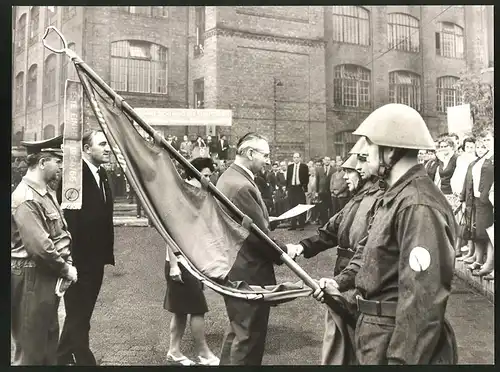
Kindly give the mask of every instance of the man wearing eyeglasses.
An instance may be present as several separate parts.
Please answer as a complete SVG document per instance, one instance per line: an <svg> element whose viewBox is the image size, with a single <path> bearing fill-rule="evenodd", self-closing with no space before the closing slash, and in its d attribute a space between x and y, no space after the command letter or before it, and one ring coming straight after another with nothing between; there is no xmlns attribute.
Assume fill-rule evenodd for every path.
<svg viewBox="0 0 500 372"><path fill-rule="evenodd" d="M255 133L249 133L240 139L237 145L237 154L234 162L220 177L217 183L217 188L240 210L252 220L264 233L269 234L269 218L267 209L255 181L255 176L266 164L270 164L270 152L267 140L263 137ZM225 335L221 352L220 365L261 365L263 356L270 308L268 304L264 302L247 301L230 297L224 297L227 312L230 323ZM280 254L269 246L254 234L250 234L239 251L235 262L228 275L229 281L243 281L251 285L274 285L276 281L273 264L281 264ZM295 248L287 249L286 245L280 244L283 250L295 258L297 252Z"/></svg>

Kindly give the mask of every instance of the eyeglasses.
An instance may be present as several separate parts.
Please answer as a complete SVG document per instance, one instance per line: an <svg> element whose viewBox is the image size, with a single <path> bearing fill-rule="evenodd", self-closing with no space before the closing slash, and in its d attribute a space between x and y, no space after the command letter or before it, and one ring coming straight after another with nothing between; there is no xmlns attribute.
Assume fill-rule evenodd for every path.
<svg viewBox="0 0 500 372"><path fill-rule="evenodd" d="M259 150L255 149L252 148L251 150L259 153L263 155L263 157L267 159L268 158L270 157L270 153L265 153Z"/></svg>

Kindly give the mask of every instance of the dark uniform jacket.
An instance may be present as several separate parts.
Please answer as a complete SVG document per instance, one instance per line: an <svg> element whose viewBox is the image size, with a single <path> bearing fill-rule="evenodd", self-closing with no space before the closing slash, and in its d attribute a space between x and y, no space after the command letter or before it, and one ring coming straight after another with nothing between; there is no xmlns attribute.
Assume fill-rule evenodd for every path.
<svg viewBox="0 0 500 372"><path fill-rule="evenodd" d="M269 285L276 284L276 281L273 263L281 264L280 254L257 236L251 232L240 249L232 268L228 275L228 279L232 281L243 281L249 284L256 285ZM269 218L267 210L258 188L256 184L245 170L236 164L233 163L220 177L217 183L217 187L220 191L258 226L264 233L269 234ZM287 253L286 247L281 248Z"/></svg>
<svg viewBox="0 0 500 372"><path fill-rule="evenodd" d="M387 190L378 203L363 254L361 267L355 279L356 287L366 300L392 301L397 303L396 315L391 338L384 352L389 364L397 363L410 364L428 364L442 334L447 301L450 294L454 270L456 223L451 207L442 193L430 179L422 165L415 165ZM427 268L421 267L427 265L416 252L422 252L422 248L430 254L430 263ZM412 266L422 268L415 271L409 264L412 250Z"/></svg>
<svg viewBox="0 0 500 372"><path fill-rule="evenodd" d="M366 236L367 221L364 221L365 217L357 213L362 201L369 195L369 200L373 200L373 196L379 190L378 185L368 181L362 187L349 201L341 211L336 214L322 227L318 229L318 234L299 242L304 248L303 254L305 258L310 258L325 250L333 247L337 245L342 248L349 249L355 249L359 241Z"/></svg>
<svg viewBox="0 0 500 372"><path fill-rule="evenodd" d="M79 210L72 210L68 209L64 210L64 215L68 224L68 228L73 238L72 253L73 260L76 267L97 267L115 263L113 250L114 240L113 211L113 202L111 192L108 181L104 181L106 197L106 203L102 197L102 193L91 171L85 161L82 161L83 165L82 174L82 187L83 191L82 208ZM61 186L58 191L58 197L60 201L61 188Z"/></svg>

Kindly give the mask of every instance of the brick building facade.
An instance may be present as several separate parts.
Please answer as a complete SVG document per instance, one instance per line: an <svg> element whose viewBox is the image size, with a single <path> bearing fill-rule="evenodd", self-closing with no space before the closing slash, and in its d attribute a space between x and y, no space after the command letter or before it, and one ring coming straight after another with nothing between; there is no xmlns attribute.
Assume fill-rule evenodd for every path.
<svg viewBox="0 0 500 372"><path fill-rule="evenodd" d="M300 151L306 158L325 155L344 155L354 141L351 133L372 110L386 103L396 101L412 105L420 111L433 134L446 131L446 106L461 103L452 85L462 71L488 68L493 55L490 28L492 7L476 6L385 6L350 7L296 6L116 7L40 7L16 6L13 18L13 139L40 139L61 133L63 81L76 73L65 56L52 55L40 42L46 27L51 23L60 29L77 53L107 82L135 107L210 108L233 110L233 126L216 128L194 127L168 127L163 131L179 136L186 134L226 134L232 143L250 129L268 136L275 158L290 157L291 152ZM87 125L97 125L91 113L85 115Z"/></svg>

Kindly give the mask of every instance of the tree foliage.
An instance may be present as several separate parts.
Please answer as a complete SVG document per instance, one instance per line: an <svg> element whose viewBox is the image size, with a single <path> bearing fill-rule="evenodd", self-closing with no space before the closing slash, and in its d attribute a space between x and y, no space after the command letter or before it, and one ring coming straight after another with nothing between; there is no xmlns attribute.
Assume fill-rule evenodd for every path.
<svg viewBox="0 0 500 372"><path fill-rule="evenodd" d="M490 84L484 83L480 75L476 73L466 73L461 75L461 77L456 85L462 95L462 100L464 104L470 104L472 119L473 117L473 134L478 134L484 131L488 127L493 126L494 118L494 105L493 88Z"/></svg>

